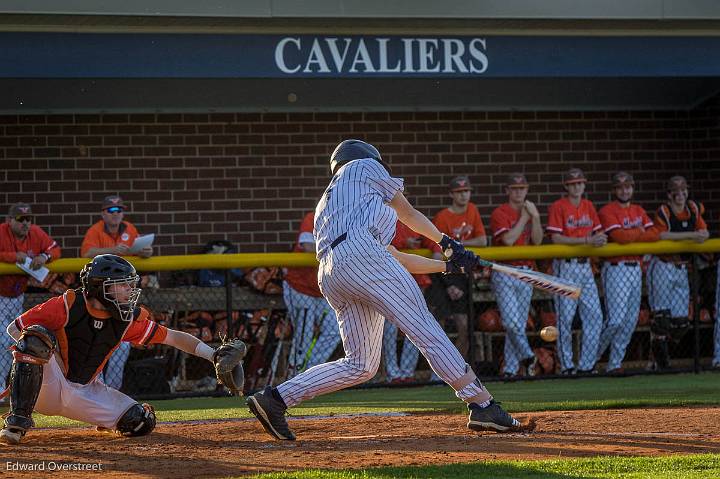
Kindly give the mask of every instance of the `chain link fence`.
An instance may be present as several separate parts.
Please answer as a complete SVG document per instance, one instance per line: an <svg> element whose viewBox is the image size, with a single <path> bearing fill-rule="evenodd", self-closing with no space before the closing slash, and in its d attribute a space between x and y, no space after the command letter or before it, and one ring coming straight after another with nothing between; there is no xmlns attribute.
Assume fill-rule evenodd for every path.
<svg viewBox="0 0 720 479"><path fill-rule="evenodd" d="M715 326L720 299L717 276L719 266L708 255L692 254L677 256L651 256L605 260L581 258L538 261L532 267L584 286L578 302L542 293L517 280L500 274L469 277L432 277L432 284L422 285L429 308L481 378L519 379L527 377L648 373L656 371L686 371L720 366L720 330ZM245 365L248 391L277 383L317 364L342 357L343 351L335 314L323 298L300 293L282 279L279 268L256 268L244 275L226 270L224 280L214 287L198 286L197 275L184 272L162 274L160 282L152 275L144 276L141 303L151 311L154 321L192 334L215 346L226 336L238 336L249 344ZM124 346L115 351L102 374L106 383L138 398L222 393L209 362L162 345L143 348ZM386 323L382 344L384 364L374 382L381 384L419 383L438 380L416 348L393 324ZM16 298L0 298L0 318L2 322L0 376L4 385L12 359L7 349L13 342L3 331L18 314L78 284L76 274L51 275L43 284L33 284L24 295ZM556 326L560 334L556 342L542 341L539 331L546 326ZM452 285L464 294L450 299L448 290Z"/></svg>

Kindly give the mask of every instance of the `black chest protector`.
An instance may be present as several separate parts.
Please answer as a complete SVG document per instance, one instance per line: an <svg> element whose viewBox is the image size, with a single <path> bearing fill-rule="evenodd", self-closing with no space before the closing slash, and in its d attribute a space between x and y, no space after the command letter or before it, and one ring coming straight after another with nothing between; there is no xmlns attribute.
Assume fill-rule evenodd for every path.
<svg viewBox="0 0 720 479"><path fill-rule="evenodd" d="M691 232L695 231L697 220L697 207L694 202L688 201L687 206L690 215L688 219L680 221L673 211L672 208L668 207L669 216L666 220L668 227L668 231L673 232Z"/></svg>
<svg viewBox="0 0 720 479"><path fill-rule="evenodd" d="M67 380L81 384L85 384L90 381L104 361L118 344L131 323L119 320L112 317L104 318L96 318L89 313L82 290L76 290L76 298L70 309L67 324L64 328L68 343L68 369Z"/></svg>

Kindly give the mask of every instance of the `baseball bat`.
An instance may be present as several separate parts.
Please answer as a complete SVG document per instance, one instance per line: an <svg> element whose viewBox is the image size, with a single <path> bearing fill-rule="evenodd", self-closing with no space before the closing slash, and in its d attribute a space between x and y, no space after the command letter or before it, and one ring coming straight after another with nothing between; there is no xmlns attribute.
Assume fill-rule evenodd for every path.
<svg viewBox="0 0 720 479"><path fill-rule="evenodd" d="M564 282L557 277L531 270L526 270L492 262L478 258L478 264L483 267L491 268L493 271L513 277L521 281L528 283L536 288L553 294L565 296L569 298L577 300L581 293L581 288L573 284Z"/></svg>

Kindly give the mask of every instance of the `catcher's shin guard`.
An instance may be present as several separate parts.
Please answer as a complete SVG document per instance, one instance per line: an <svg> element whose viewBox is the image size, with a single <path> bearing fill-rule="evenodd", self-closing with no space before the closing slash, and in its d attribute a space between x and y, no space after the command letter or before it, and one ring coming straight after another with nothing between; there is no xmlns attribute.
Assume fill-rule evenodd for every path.
<svg viewBox="0 0 720 479"><path fill-rule="evenodd" d="M4 426L0 434L0 440L9 444L18 444L20 440L33 425L32 414L40 392L43 376L43 365L51 358L56 346L56 340L53 334L43 327L35 325L22 331L21 336L13 352L13 361L10 374L10 410L4 422Z"/></svg>
<svg viewBox="0 0 720 479"><path fill-rule="evenodd" d="M656 366L658 370L664 370L670 368L669 347L669 340L667 336L656 336L652 338L652 350Z"/></svg>

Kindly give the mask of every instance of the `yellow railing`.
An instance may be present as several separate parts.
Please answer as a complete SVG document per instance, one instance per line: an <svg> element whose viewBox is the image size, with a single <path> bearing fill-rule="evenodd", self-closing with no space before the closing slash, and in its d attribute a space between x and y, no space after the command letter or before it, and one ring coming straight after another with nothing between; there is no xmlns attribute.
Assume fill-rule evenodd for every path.
<svg viewBox="0 0 720 479"><path fill-rule="evenodd" d="M703 243L697 243L689 241L662 241L651 243L635 243L626 245L610 244L603 247L556 245L470 248L480 256L490 261L503 261L519 259L540 259L578 257L605 257L650 254L703 253L720 252L720 239L711 239ZM284 266L288 267L313 266L317 264L314 255L310 253L241 253L237 254L215 255L210 254L175 256L161 256L144 259L133 257L126 258L140 271L167 271L203 269L250 268L264 266ZM85 258L65 258L50 263L47 268L56 273L78 272L89 260ZM19 274L23 272L13 264L0 263L0 274ZM425 248L408 252L428 256L431 252Z"/></svg>

